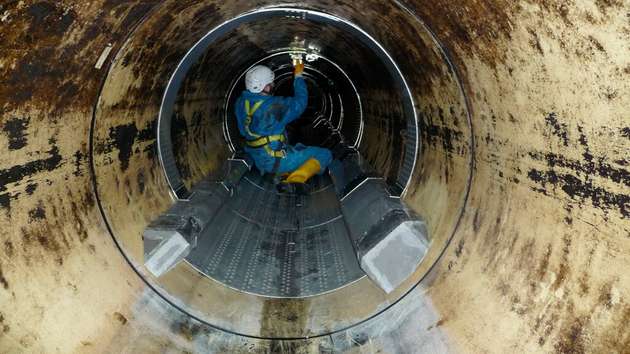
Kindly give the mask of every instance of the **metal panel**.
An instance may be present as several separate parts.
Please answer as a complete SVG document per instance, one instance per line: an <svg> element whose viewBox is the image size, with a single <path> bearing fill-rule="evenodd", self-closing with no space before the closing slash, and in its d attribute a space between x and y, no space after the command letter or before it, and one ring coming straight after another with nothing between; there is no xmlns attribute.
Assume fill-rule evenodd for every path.
<svg viewBox="0 0 630 354"><path fill-rule="evenodd" d="M365 275L359 266L354 250L343 221L336 196L327 176L319 176L313 180L312 192L308 195L278 194L269 180L253 171L248 173L235 189L235 195L229 200L199 239L198 247L191 252L187 259L195 267L208 276L230 287L247 292L272 297L307 297L334 290L359 279Z"/></svg>
<svg viewBox="0 0 630 354"><path fill-rule="evenodd" d="M418 134L418 128L415 121L407 120L407 126L404 137L404 152L403 163L397 177L397 183L398 187L396 190L396 195L400 196L410 182L415 167L415 163L419 160L418 154L420 153L420 144Z"/></svg>
<svg viewBox="0 0 630 354"><path fill-rule="evenodd" d="M342 160L334 160L329 167L330 174L334 184L338 198L342 198L351 191L366 178L375 177L379 177L369 164L358 152L355 151L347 154Z"/></svg>
<svg viewBox="0 0 630 354"><path fill-rule="evenodd" d="M250 171L253 165L253 161L250 157L246 156L236 156L228 160L224 167L222 182L229 188L236 186L246 172Z"/></svg>
<svg viewBox="0 0 630 354"><path fill-rule="evenodd" d="M353 189L341 202L343 214L345 218L350 234L356 245L360 248L362 241L372 229L376 228L384 219L387 214L395 210L401 210L405 212L400 200L390 197L386 183L383 179L367 179Z"/></svg>

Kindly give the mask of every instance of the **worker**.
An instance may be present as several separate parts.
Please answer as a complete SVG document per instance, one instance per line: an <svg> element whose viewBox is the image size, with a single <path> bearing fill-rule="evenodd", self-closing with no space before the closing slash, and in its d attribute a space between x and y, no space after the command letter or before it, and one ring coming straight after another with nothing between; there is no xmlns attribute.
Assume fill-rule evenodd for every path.
<svg viewBox="0 0 630 354"><path fill-rule="evenodd" d="M235 110L240 134L245 138L246 142L244 149L253 159L257 168L263 173L271 173L276 177L284 175L283 183L304 184L314 175L324 173L332 160L332 155L330 150L324 148L304 145L299 143L293 146L288 144L285 129L288 124L298 119L307 108L308 94L307 86L303 77L304 63L297 63L294 68L294 97L280 97L271 95L275 74L271 69L262 65L255 66L248 71L245 78L246 89L236 102Z"/></svg>

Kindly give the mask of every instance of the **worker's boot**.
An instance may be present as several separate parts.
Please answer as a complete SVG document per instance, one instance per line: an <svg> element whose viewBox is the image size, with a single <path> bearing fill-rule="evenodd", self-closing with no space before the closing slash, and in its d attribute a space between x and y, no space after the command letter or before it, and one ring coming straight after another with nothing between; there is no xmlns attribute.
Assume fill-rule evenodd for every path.
<svg viewBox="0 0 630 354"><path fill-rule="evenodd" d="M321 168L319 161L313 158L311 158L308 160L296 170L289 175L283 182L286 183L291 183L304 184L312 177L316 174L320 172Z"/></svg>

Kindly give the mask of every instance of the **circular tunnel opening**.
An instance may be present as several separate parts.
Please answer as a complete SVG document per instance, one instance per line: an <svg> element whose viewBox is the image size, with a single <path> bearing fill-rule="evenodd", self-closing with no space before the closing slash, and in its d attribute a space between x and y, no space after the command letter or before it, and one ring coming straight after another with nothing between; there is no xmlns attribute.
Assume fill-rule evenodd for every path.
<svg viewBox="0 0 630 354"><path fill-rule="evenodd" d="M184 196L193 183L185 171L196 168L186 160L176 158L185 155L189 142L173 141L173 136L190 137L172 128L171 119L179 113L191 108L190 101L204 99L208 102L216 102L216 107L206 106L207 119L223 118L225 122L225 136L231 149L237 151L242 143L234 123L233 104L244 85L242 81L246 69L256 64L266 64L277 70L279 89L285 81L291 55L301 54L312 59L307 64L307 78L311 85L310 93L315 94L307 112L289 128L295 142L299 137L331 147L332 143L315 138L338 129L341 139L349 145L360 149L364 119L361 104L361 96L368 96L372 100L384 100L371 119L389 119L389 139L383 143L393 161L384 170L375 165L377 171L400 195L407 186L412 175L419 147L416 111L409 87L398 66L381 44L354 23L322 12L289 8L272 8L258 10L238 16L211 30L192 47L181 60L171 77L163 97L158 124L158 149L168 183L177 196ZM336 94L338 110L327 117L318 117L319 110L312 105L319 101L333 103L332 99L323 95ZM319 118L322 123L337 121L337 127L312 124ZM190 97L190 91L201 87L207 92ZM386 93L386 97L377 97Z"/></svg>
<svg viewBox="0 0 630 354"><path fill-rule="evenodd" d="M424 278L449 242L465 199L465 189L446 187L440 174L466 181L469 160L447 164L426 132L437 127L424 116L436 99L448 101L457 119L467 119L467 110L457 78L435 39L418 19L395 6L390 14L371 13L366 21L357 9L340 9L337 16L320 9L264 8L248 12L237 6L213 19L197 8L170 10L166 7L147 19L117 55L108 74L95 115L93 146L96 187L116 185L121 194L99 193L99 203L117 244L135 269L157 293L187 314L218 328L245 335L272 338L299 338L323 335L352 326L379 314L397 302ZM305 76L309 90L309 106L301 119L288 128L291 142L334 148L340 144L357 155L358 165L371 167L360 174L362 182L340 191L346 194L372 183L379 192L359 198L352 207L345 207L332 173L313 178L309 195L279 194L271 182L254 169L243 174L236 189L221 189L226 163L238 162L242 141L235 127L234 102L244 89L243 76L250 67L260 63L270 66L276 73L275 95L292 95L292 59L299 54L306 60ZM419 215L425 220L430 238L425 257L399 285L385 291L366 276L355 237L357 213L379 198L389 203L406 203L405 212L387 216L402 223L401 215ZM210 199L222 193L232 193L212 214L184 260L159 276L147 269L147 240L143 237L146 226L197 198ZM134 128L138 136L124 157L128 161L116 167L107 144ZM405 23L398 32L373 27L380 17L399 21L385 23L387 29ZM181 31L182 19L190 19L191 32ZM141 181L141 191L133 187L129 180ZM286 318L300 318L299 326Z"/></svg>
<svg viewBox="0 0 630 354"><path fill-rule="evenodd" d="M243 155L244 142L237 128L234 110L237 99L245 89L244 75L253 65L264 64L275 72L273 95L293 96L293 59L298 58L306 63L304 76L309 92L308 106L300 118L287 126L288 143L318 146L330 149L337 158L351 148L361 151L361 137L364 124L361 106L361 94L374 90L390 93L387 109L396 112L393 118L399 128L415 126L415 109L406 83L396 64L381 45L354 24L320 12L277 8L257 11L233 19L214 29L192 47L179 64L164 95L158 124L161 136L170 136L171 140L159 140L158 146L167 178L177 196L185 199L196 182L190 179L188 161L176 157L186 156L190 137L187 125L172 125L167 122L178 115L186 116L191 107L204 119L217 119L216 114L223 119L223 133L231 153ZM212 279L237 290L270 297L308 297L330 292L352 283L365 276L357 260L357 252L344 221L344 216L330 176L324 174L309 181L310 192L304 195L278 193L274 185L254 167L232 190L233 196L218 212L200 236L196 247L186 259L196 269ZM413 171L374 171L371 176L383 176L392 189L400 193ZM406 142L391 140L385 146L403 159L406 153L415 161L418 141L414 139ZM223 115L210 109L208 102L216 102L216 96L223 97L216 105L224 110ZM168 162L169 156L175 156L174 165ZM196 88L194 96L190 94L190 88ZM361 64L352 62L361 57ZM199 139L204 133L194 136Z"/></svg>
<svg viewBox="0 0 630 354"><path fill-rule="evenodd" d="M337 64L330 59L322 56L318 47L313 44L309 44L307 50L307 41L294 37L293 50L279 49L271 50L271 54L260 60L256 61L255 65L263 64L269 66L274 72L276 78L272 94L278 96L293 96L293 68L291 64L293 57L297 56L303 59L305 63L304 77L309 90L308 105L301 119L293 122L286 127L290 144L294 145L298 143L333 148L340 139L344 146L358 147L360 144L363 126L363 121L360 97L356 87L346 72ZM246 70L237 79L232 86L226 99L224 123L225 135L232 151L239 151L242 147L242 140L239 135L234 117L234 109L236 101L241 92L245 90L244 77ZM331 132L339 134L335 140L331 136Z"/></svg>

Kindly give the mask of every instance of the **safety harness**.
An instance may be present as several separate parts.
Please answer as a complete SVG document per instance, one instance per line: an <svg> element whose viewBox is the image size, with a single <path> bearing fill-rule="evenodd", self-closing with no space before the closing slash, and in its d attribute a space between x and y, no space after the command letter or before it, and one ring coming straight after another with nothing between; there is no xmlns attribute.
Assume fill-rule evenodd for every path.
<svg viewBox="0 0 630 354"><path fill-rule="evenodd" d="M264 101L257 101L252 107L249 100L245 100L245 104L246 118L244 124L245 131L251 136L257 138L253 140L247 140L246 143L249 147L256 148L263 148L267 154L278 159L286 157L286 152L284 149L276 151L271 148L270 143L275 141L284 142L286 137L282 134L265 136L262 136L251 131L250 127L254 113L260 108Z"/></svg>

